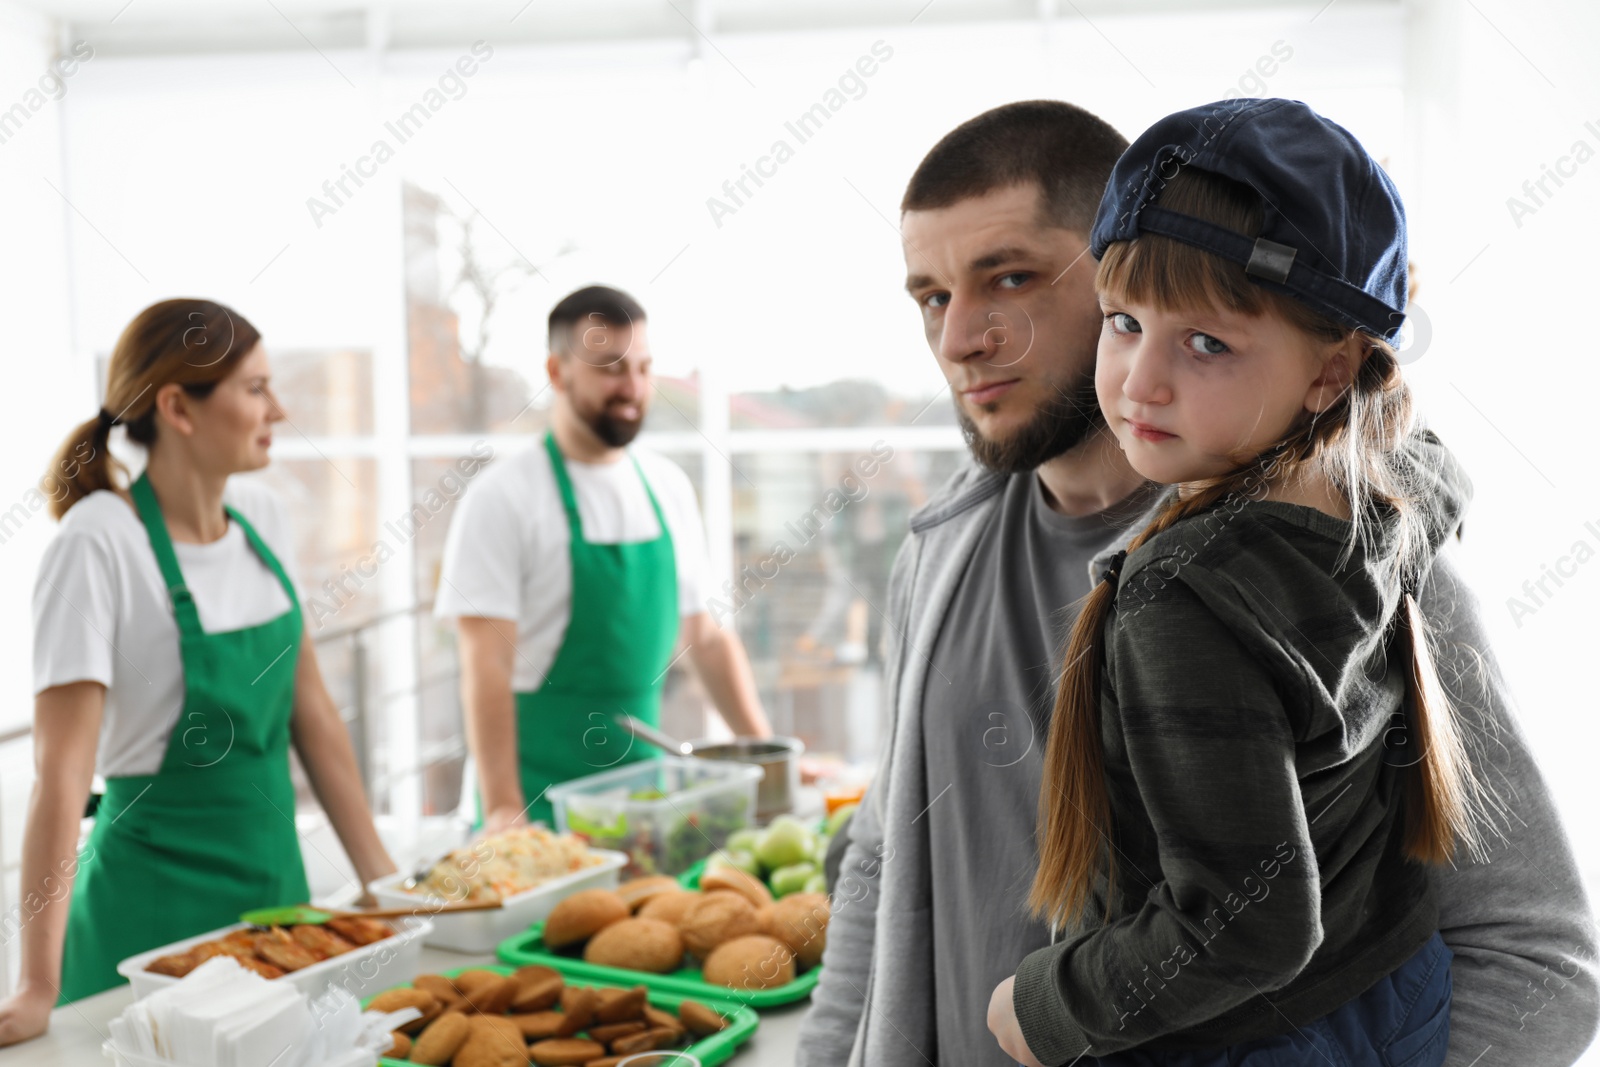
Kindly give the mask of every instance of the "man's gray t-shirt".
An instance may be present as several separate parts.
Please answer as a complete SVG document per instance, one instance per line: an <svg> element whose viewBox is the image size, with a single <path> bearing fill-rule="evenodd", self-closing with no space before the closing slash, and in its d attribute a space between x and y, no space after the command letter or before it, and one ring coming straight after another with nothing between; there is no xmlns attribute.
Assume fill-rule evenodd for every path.
<svg viewBox="0 0 1600 1067"><path fill-rule="evenodd" d="M1013 974L1026 955L1051 943L1048 925L1029 916L1025 902L1037 866L1034 833L1043 759L1063 641L1076 614L1076 604L1089 590L1088 564L1152 504L1158 487L1147 485L1110 509L1082 518L1052 512L1035 473L1011 476L992 522L982 534L957 589L933 650L922 718L929 808L926 817L932 872L932 938L938 1046L934 1062L974 1067L1011 1067L1015 1062L1001 1051L986 1024L989 991Z"/></svg>

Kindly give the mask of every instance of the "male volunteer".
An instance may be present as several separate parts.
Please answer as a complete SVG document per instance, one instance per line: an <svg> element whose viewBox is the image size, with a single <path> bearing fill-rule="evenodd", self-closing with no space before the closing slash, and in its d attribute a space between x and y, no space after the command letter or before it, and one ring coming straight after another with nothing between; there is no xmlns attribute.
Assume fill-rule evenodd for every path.
<svg viewBox="0 0 1600 1067"><path fill-rule="evenodd" d="M732 630L721 630L703 609L708 579L705 538L692 486L683 471L661 456L629 445L643 425L653 384L645 311L624 292L593 285L564 297L550 313L547 369L554 397L550 430L538 445L494 465L467 489L450 524L435 611L440 618L457 618L467 741L477 767L485 826L491 831L529 819L554 824L548 787L657 753L615 724L619 711L658 725L662 686L681 642L709 695L736 735L770 736L743 647Z"/></svg>
<svg viewBox="0 0 1600 1067"><path fill-rule="evenodd" d="M852 824L834 896L824 968L803 1028L797 1063L805 1067L1011 1066L986 1024L990 995L1029 953L1050 943L1049 927L1029 917L1025 902L1036 862L1034 827L1043 751L1070 606L1088 590L1091 559L1138 530L1155 491L1126 465L1110 434L1101 433L1092 375L1100 324L1087 238L1102 191L1126 140L1101 120L1066 103L1038 101L1001 106L958 127L932 149L912 177L902 203L907 282L978 464L959 473L914 518L890 580L886 654L889 725L877 774ZM1447 554L1423 590L1423 606L1443 642L1440 672L1459 706L1476 711L1486 728L1478 775L1498 788L1514 813L1490 862L1439 875L1441 931L1455 955L1450 1067L1532 1067L1570 1063L1591 1039L1597 1016L1595 936L1575 864L1546 788L1517 728L1468 590Z"/></svg>

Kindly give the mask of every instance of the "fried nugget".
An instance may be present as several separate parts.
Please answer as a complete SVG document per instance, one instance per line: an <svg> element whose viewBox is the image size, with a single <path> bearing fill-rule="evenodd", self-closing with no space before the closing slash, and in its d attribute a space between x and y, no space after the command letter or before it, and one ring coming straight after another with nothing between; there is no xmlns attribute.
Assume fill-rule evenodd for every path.
<svg viewBox="0 0 1600 1067"><path fill-rule="evenodd" d="M705 1036L721 1031L728 1025L727 1020L719 1013L705 1005L693 1000L684 1000L679 1005L678 1018L683 1026L696 1035Z"/></svg>
<svg viewBox="0 0 1600 1067"><path fill-rule="evenodd" d="M439 974L422 974L413 979L412 984L414 988L424 990L436 997L447 1011L453 1009L468 1011L468 1004L451 980Z"/></svg>
<svg viewBox="0 0 1600 1067"><path fill-rule="evenodd" d="M200 962L192 951L159 957L147 964L145 970L150 973L159 974L181 979L196 968Z"/></svg>
<svg viewBox="0 0 1600 1067"><path fill-rule="evenodd" d="M599 1002L599 992L592 987L568 985L562 992L561 1001L563 1018L557 1033L559 1037L569 1038L586 1029L594 1020L594 1011Z"/></svg>
<svg viewBox="0 0 1600 1067"><path fill-rule="evenodd" d="M532 973L524 977L520 971L510 978L516 989L508 1009L517 1013L528 1013L544 1011L552 1006L559 1000L565 983L560 975L553 972L547 975Z"/></svg>
<svg viewBox="0 0 1600 1067"><path fill-rule="evenodd" d="M437 1066L448 1063L470 1036L471 1028L466 1016L458 1012L446 1012L424 1029L415 1040L410 1056L412 1062Z"/></svg>
<svg viewBox="0 0 1600 1067"><path fill-rule="evenodd" d="M292 937L321 961L354 950L357 946L331 930L319 925L300 924L289 928Z"/></svg>
<svg viewBox="0 0 1600 1067"><path fill-rule="evenodd" d="M453 1067L525 1067L528 1063L528 1051L519 1034L515 1039L511 1038L505 1033L495 1030L475 1028L472 1034L451 1060Z"/></svg>
<svg viewBox="0 0 1600 1067"><path fill-rule="evenodd" d="M274 927L271 931L258 935L255 942L255 952L257 957L287 972L295 971L315 964L319 959L292 938L284 928Z"/></svg>
<svg viewBox="0 0 1600 1067"><path fill-rule="evenodd" d="M606 1048L597 1042L575 1039L552 1039L536 1043L527 1050L533 1062L541 1067L579 1067L606 1054Z"/></svg>
<svg viewBox="0 0 1600 1067"><path fill-rule="evenodd" d="M631 1055L669 1046L678 1042L681 1032L666 1028L653 1028L620 1038L612 1042L611 1051L616 1054Z"/></svg>
<svg viewBox="0 0 1600 1067"><path fill-rule="evenodd" d="M283 976L286 972L281 968L255 957L234 957L241 966L258 974L265 978L275 979Z"/></svg>
<svg viewBox="0 0 1600 1067"><path fill-rule="evenodd" d="M330 919L326 925L340 936L358 946L364 946L395 935L395 931L389 924L381 920L365 918L358 916L343 916Z"/></svg>
<svg viewBox="0 0 1600 1067"><path fill-rule="evenodd" d="M415 1008L422 1013L422 1017L405 1024L400 1029L410 1034L419 1033L441 1013L442 1007L438 999L426 991L402 986L379 993L369 1001L368 1010L383 1013L398 1011L407 1008Z"/></svg>
<svg viewBox="0 0 1600 1067"><path fill-rule="evenodd" d="M516 1014L508 1016L518 1027L523 1036L531 1041L557 1037L566 1020L563 1012L546 1010L527 1014Z"/></svg>

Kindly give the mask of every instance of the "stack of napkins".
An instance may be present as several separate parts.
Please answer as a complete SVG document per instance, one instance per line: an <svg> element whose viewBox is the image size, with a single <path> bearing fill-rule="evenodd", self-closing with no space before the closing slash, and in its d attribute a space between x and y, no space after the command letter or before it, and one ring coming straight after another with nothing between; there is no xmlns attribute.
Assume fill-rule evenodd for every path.
<svg viewBox="0 0 1600 1067"><path fill-rule="evenodd" d="M240 966L232 957L220 956L208 960L180 981L136 1002L111 1022L112 1052L125 1054L132 1063L143 1057L184 1067L374 1067L379 1054L389 1047L392 1029L420 1016L414 1008L394 1013L364 1013L349 992L335 986L313 1001L288 982L269 980Z"/></svg>

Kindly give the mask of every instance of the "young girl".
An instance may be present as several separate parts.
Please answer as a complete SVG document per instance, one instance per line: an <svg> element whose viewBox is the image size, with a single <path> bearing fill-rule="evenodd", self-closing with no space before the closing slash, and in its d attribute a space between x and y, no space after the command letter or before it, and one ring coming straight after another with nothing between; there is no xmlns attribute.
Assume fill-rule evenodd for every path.
<svg viewBox="0 0 1600 1067"><path fill-rule="evenodd" d="M1170 115L1140 137L1120 160L1099 209L1092 241L1104 321L1095 382L1107 425L1139 473L1175 487L1151 524L1116 556L1085 603L1067 646L1044 770L1033 908L1066 934L1028 957L992 998L989 1021L1006 1053L1030 1064L1422 1066L1443 1063L1449 1033L1450 955L1439 936L1427 865L1448 862L1460 844L1475 853L1482 796L1431 662L1414 591L1465 508L1470 487L1433 436L1416 428L1393 346L1406 296L1405 218L1395 187L1350 134L1293 100L1234 100Z"/></svg>

